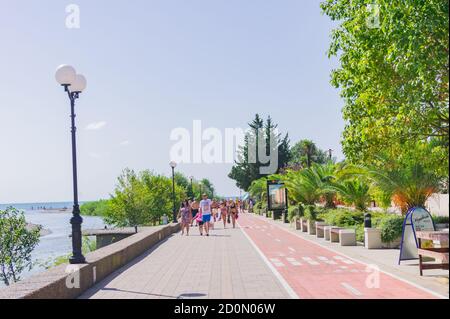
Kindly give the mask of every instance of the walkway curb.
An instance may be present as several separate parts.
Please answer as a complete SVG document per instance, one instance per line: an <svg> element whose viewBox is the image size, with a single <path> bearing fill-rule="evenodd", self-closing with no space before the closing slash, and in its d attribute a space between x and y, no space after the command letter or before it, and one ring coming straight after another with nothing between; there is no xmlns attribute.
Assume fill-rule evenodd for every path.
<svg viewBox="0 0 450 319"><path fill-rule="evenodd" d="M145 228L140 232L118 242L97 250L86 255L87 264L77 265L72 265L64 264L53 268L43 273L38 274L8 287L0 290L0 299L72 299L76 298L98 282L142 254L149 249L174 233L180 231L180 223L163 226L151 227Z"/></svg>

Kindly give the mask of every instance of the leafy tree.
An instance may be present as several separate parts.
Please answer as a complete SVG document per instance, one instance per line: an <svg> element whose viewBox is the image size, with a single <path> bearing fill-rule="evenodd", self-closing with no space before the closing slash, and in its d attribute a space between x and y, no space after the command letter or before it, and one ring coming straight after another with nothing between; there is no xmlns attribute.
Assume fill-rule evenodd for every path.
<svg viewBox="0 0 450 319"><path fill-rule="evenodd" d="M254 119L249 125L250 129L244 138L244 145L239 148L238 160L232 168L229 177L236 181L236 185L247 192L252 182L260 178L269 174L278 173L280 169L286 166L290 159L290 150L288 133L283 138L277 131L277 125L273 123L270 115L265 122L257 113ZM265 141L266 149L266 155L272 154L276 153L278 160L277 166L274 171L267 174L261 173L261 168L269 165L263 162L259 155L254 153L256 159L252 160L252 150L256 150L257 154L260 147L260 140Z"/></svg>
<svg viewBox="0 0 450 319"><path fill-rule="evenodd" d="M177 185L187 190L190 184L190 182L187 177L186 177L180 172L175 172L174 176L176 185Z"/></svg>
<svg viewBox="0 0 450 319"><path fill-rule="evenodd" d="M107 223L121 227L156 224L164 214L170 215L173 209L172 190L172 179L165 176L153 174L151 171L144 171L138 174L131 170L126 169L118 179L118 183L110 201L105 219ZM181 201L186 198L185 190L182 186L175 185L176 205L178 207Z"/></svg>
<svg viewBox="0 0 450 319"><path fill-rule="evenodd" d="M89 202L83 204L80 206L81 214L87 216L104 216L106 215L109 203L109 200L101 200L97 201Z"/></svg>
<svg viewBox="0 0 450 319"><path fill-rule="evenodd" d="M212 183L208 180L208 179L204 178L200 181L202 188L201 186L202 192L207 194L209 198L213 198L214 196L214 192L215 190ZM202 195L201 193L200 195Z"/></svg>
<svg viewBox="0 0 450 319"><path fill-rule="evenodd" d="M31 253L38 244L40 239L40 227L28 227L23 213L14 208L10 207L5 210L0 210L0 279L7 285L20 280L20 275L26 268L31 269L33 264Z"/></svg>
<svg viewBox="0 0 450 319"><path fill-rule="evenodd" d="M372 18L372 12L368 9L366 0L325 0L321 5L324 13L339 24L333 32L329 55L339 57L342 66L332 72L332 84L340 90L345 102L343 113L346 125L343 135L343 150L349 160L355 163L374 164L374 154L388 152L391 158L396 158L406 149L412 141L430 142L436 150L434 155L440 155L440 168L448 173L449 119L449 2L440 0L406 0L402 1L380 0L376 2L379 9L379 25L367 24Z"/></svg>
<svg viewBox="0 0 450 319"><path fill-rule="evenodd" d="M294 145L290 150L291 158L289 162L289 166L296 167L298 166L303 168L306 167L311 167L313 163L323 164L328 163L329 157L325 151L321 150L316 146L314 142L304 139L306 140L301 140Z"/></svg>

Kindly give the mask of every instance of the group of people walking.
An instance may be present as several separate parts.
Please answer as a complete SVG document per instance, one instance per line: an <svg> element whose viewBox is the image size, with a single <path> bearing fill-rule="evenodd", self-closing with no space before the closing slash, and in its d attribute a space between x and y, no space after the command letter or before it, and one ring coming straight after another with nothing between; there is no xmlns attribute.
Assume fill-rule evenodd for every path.
<svg viewBox="0 0 450 319"><path fill-rule="evenodd" d="M208 198L207 194L203 194L202 198L199 202L195 199L183 201L180 208L179 217L181 224L182 235L186 234L188 237L190 227L194 226L199 227L199 231L201 236L205 235L209 237L210 229L214 229L214 223L222 221L225 229L227 224L231 224L234 229L236 226L236 221L238 218L240 213L244 211L243 201L237 200L221 200L223 201L212 200Z"/></svg>

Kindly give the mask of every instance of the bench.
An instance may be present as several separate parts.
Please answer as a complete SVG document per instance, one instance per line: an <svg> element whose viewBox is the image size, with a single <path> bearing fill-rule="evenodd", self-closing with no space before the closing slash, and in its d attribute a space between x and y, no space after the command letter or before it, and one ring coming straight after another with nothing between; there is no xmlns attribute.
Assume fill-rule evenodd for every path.
<svg viewBox="0 0 450 319"><path fill-rule="evenodd" d="M341 246L355 246L357 245L356 240L356 233L355 229L342 229L340 230L339 231L339 242Z"/></svg>
<svg viewBox="0 0 450 319"><path fill-rule="evenodd" d="M337 227L332 227L330 230L330 242L339 242L339 236L340 230L344 229L345 228Z"/></svg>
<svg viewBox="0 0 450 319"><path fill-rule="evenodd" d="M300 220L301 226L300 224L301 228L302 233L303 232L307 232L308 230L308 220L304 218L301 218L301 222Z"/></svg>
<svg viewBox="0 0 450 319"><path fill-rule="evenodd" d="M317 222L315 223L316 231L316 237L319 238L324 238L324 234L325 226L327 226L328 225L324 222Z"/></svg>
<svg viewBox="0 0 450 319"><path fill-rule="evenodd" d="M343 229L336 226L324 226L324 236L325 240L330 241L331 241L331 233L332 235L331 230L334 229Z"/></svg>
<svg viewBox="0 0 450 319"><path fill-rule="evenodd" d="M331 227L329 230L330 236L329 234L329 238L330 242L339 242L341 246L356 246L356 233L354 229L349 229L338 227Z"/></svg>
<svg viewBox="0 0 450 319"><path fill-rule="evenodd" d="M449 233L445 231L419 231L415 234L418 240L418 246L419 266L420 276L423 276L423 270L430 269L440 269L449 270L449 247L431 248L422 248L422 240L430 240L435 241L441 243L448 243L449 237ZM423 262L423 257L430 257L441 262L439 263L429 264Z"/></svg>

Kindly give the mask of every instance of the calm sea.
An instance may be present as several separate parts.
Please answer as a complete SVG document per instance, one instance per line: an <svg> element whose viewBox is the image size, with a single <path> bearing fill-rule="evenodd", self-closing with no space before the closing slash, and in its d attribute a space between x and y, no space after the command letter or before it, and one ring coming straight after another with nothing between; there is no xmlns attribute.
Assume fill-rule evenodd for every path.
<svg viewBox="0 0 450 319"><path fill-rule="evenodd" d="M24 211L25 219L30 223L42 225L44 229L49 230L51 233L40 238L40 242L33 252L33 260L44 262L57 257L69 254L71 251L71 240L69 237L71 230L70 219L72 215L70 212L57 212L50 213L43 210L39 210L38 207L44 207L47 209L72 208L72 202L50 202L46 203L33 203L11 204L0 204L0 211L11 206ZM83 216L83 229L90 229L103 228L105 225L101 217ZM22 278L26 278L32 274L44 271L45 270L42 266L36 265L32 270L22 274Z"/></svg>

